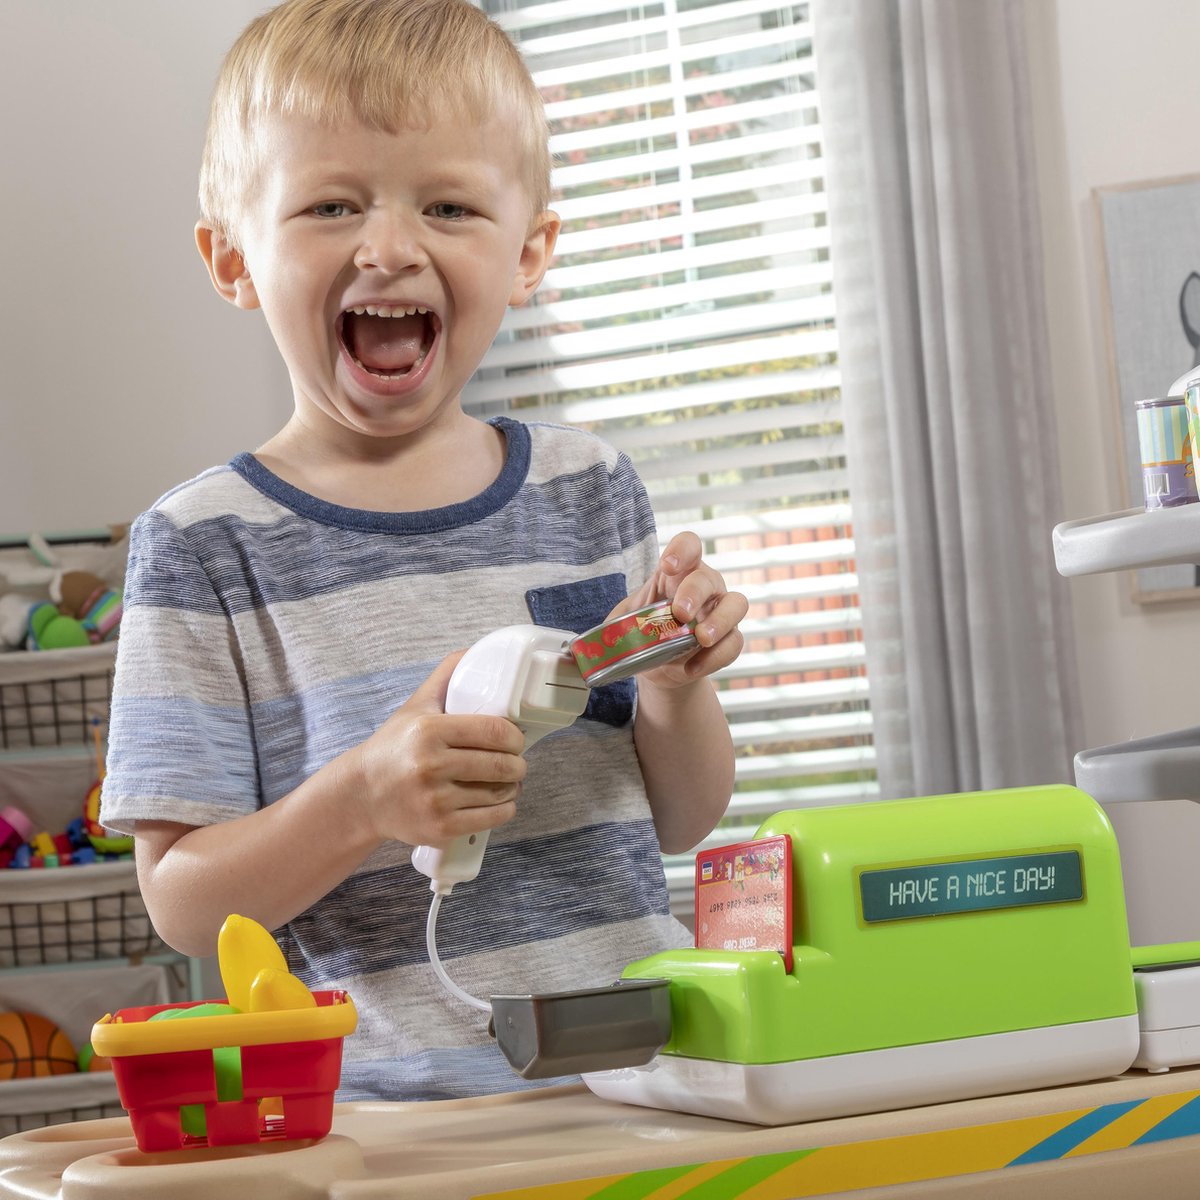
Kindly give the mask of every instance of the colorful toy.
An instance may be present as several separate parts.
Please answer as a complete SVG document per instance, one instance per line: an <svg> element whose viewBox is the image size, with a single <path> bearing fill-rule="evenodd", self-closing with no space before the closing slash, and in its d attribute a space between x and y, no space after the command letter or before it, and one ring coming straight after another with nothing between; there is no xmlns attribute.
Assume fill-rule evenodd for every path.
<svg viewBox="0 0 1200 1200"><path fill-rule="evenodd" d="M77 1052L67 1036L56 1024L37 1014L28 1012L0 1012L0 1079L38 1077L74 1073L78 1071Z"/></svg>
<svg viewBox="0 0 1200 1200"><path fill-rule="evenodd" d="M83 815L71 822L65 832L53 835L46 831L35 833L33 824L21 810L11 807L0 810L0 868L28 869L93 864L102 859L108 861L132 857L133 838L123 835L110 836L98 821L101 784L98 780L89 790L85 798ZM96 745L98 769L103 777L103 762L97 732Z"/></svg>
<svg viewBox="0 0 1200 1200"><path fill-rule="evenodd" d="M111 588L98 576L86 571L64 571L50 585L51 598L57 603L59 612L78 621L89 641L93 643L115 640L123 610L121 593Z"/></svg>
<svg viewBox="0 0 1200 1200"><path fill-rule="evenodd" d="M93 1050L111 1059L121 1101L129 1113L138 1147L144 1151L174 1150L204 1145L237 1145L285 1139L321 1139L330 1131L334 1096L339 1082L343 1039L354 1030L358 1018L351 999L343 990L312 993L287 970L282 954L268 932L257 923L235 914L226 919L218 939L218 960L229 1003L206 1002L131 1008L106 1016L92 1028Z"/></svg>
<svg viewBox="0 0 1200 1200"><path fill-rule="evenodd" d="M670 980L672 1035L664 1049L645 1067L584 1075L593 1092L614 1100L767 1124L782 1124L1047 1087L1120 1074L1132 1065L1139 1049L1138 1012L1117 843L1108 817L1093 799L1072 787L1050 786L783 812L759 827L757 838L787 837L791 842L792 969L777 950L692 949L662 953L630 965L625 978ZM748 904L739 923L726 921L722 936L731 940L753 929Z"/></svg>
<svg viewBox="0 0 1200 1200"><path fill-rule="evenodd" d="M62 614L52 602L42 602L34 605L28 612L28 649L40 651L82 647L91 644L88 632L77 619Z"/></svg>
<svg viewBox="0 0 1200 1200"><path fill-rule="evenodd" d="M260 970L273 970L287 972L286 960L274 938L257 922L232 913L223 924L218 936L218 963L228 1002L240 1011L248 1011L250 1006L250 989Z"/></svg>
<svg viewBox="0 0 1200 1200"><path fill-rule="evenodd" d="M82 816L74 819L63 833L34 832L35 826L22 811L14 807L0 809L0 868L26 869L51 868L73 865L91 865L102 859L106 861L125 860L132 858L133 838L125 835L109 835L99 821L101 786L104 774L104 763L98 720L93 718L92 723L98 778L85 796Z"/></svg>
<svg viewBox="0 0 1200 1200"><path fill-rule="evenodd" d="M97 779L87 793L84 803L83 817L87 838L94 850L104 854L125 854L133 851L133 838L127 835L110 835L100 822L100 804L102 785L105 775L104 756L100 738L98 720L92 719L93 742L97 767Z"/></svg>
<svg viewBox="0 0 1200 1200"><path fill-rule="evenodd" d="M31 838L35 829L33 821L17 806L8 806L0 810L0 848L12 851Z"/></svg>
<svg viewBox="0 0 1200 1200"><path fill-rule="evenodd" d="M240 1101L243 1095L242 1086L241 1053L237 1047L219 1047L212 1050L213 1066L218 1102ZM212 1003L201 1003L187 1007L163 1009L149 1017L151 1021L201 1018L211 1016L236 1015L240 1010L228 1004ZM180 1106L180 1122L183 1133L196 1137L207 1137L207 1127L203 1104L189 1104Z"/></svg>
<svg viewBox="0 0 1200 1200"><path fill-rule="evenodd" d="M104 580L87 570L50 571L46 590L39 589L38 595L15 593L0 594L0 649L48 650L87 646L113 640L118 636L123 607L122 593L108 586Z"/></svg>

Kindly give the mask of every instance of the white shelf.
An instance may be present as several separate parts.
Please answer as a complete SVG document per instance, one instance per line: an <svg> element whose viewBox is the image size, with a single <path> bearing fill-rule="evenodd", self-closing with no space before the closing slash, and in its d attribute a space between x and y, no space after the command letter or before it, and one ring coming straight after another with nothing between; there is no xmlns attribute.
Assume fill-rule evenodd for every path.
<svg viewBox="0 0 1200 1200"><path fill-rule="evenodd" d="M1070 577L1128 569L1184 564L1200 564L1200 502L1175 508L1147 511L1141 508L1061 523L1055 527L1052 535L1056 566L1061 575Z"/></svg>
<svg viewBox="0 0 1200 1200"><path fill-rule="evenodd" d="M1200 728L1192 728L1082 751L1075 756L1074 768L1076 785L1102 805L1120 803L1187 799L1200 801Z"/></svg>

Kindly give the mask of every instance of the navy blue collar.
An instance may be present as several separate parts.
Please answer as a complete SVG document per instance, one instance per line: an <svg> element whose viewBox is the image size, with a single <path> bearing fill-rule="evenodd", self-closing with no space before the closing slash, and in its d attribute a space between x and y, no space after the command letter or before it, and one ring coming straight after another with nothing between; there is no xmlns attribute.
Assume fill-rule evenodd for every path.
<svg viewBox="0 0 1200 1200"><path fill-rule="evenodd" d="M506 438L505 462L499 475L483 492L467 501L439 508L412 512L381 512L351 508L323 501L291 485L266 468L249 452L242 452L230 462L229 466L258 491L299 515L327 525L364 531L402 534L438 532L471 524L483 519L507 505L526 481L530 464L531 440L528 428L521 422L503 416L490 419L488 423L501 430Z"/></svg>

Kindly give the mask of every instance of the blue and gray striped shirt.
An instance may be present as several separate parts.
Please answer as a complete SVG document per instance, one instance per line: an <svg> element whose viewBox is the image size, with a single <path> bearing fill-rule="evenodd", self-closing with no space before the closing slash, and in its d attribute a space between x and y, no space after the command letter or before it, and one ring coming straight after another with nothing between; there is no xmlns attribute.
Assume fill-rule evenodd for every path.
<svg viewBox="0 0 1200 1200"><path fill-rule="evenodd" d="M334 506L297 490L245 454L174 489L139 518L132 530L101 818L113 830L133 831L139 819L203 825L242 817L285 796L330 759L368 737L445 656L501 626L533 622L580 632L602 621L615 603L646 580L658 560L654 521L644 490L628 458L582 430L495 418L508 443L504 469L490 487L469 502L415 513L379 513ZM532 746L518 816L493 833L480 875L448 896L439 918L438 951L454 980L473 995L544 993L612 983L630 960L691 941L686 930L671 918L654 829L632 740L635 685L629 680L594 692L584 718ZM427 879L412 868L408 844L384 844L345 881L277 934L293 971L311 987L349 990L360 1013L359 1029L346 1043L340 1098L433 1099L530 1087L509 1068L487 1033L485 1016L445 992L427 961L423 929L431 895Z"/></svg>

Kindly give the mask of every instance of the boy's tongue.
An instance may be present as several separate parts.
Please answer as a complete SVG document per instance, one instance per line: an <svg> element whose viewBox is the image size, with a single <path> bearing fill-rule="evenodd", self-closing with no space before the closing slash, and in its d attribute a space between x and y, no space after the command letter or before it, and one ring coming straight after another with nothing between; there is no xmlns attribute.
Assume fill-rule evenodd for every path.
<svg viewBox="0 0 1200 1200"><path fill-rule="evenodd" d="M344 319L343 336L349 350L362 365L371 370L383 373L393 373L409 370L419 358L425 337L425 318L422 314L400 317L382 317L347 313Z"/></svg>

